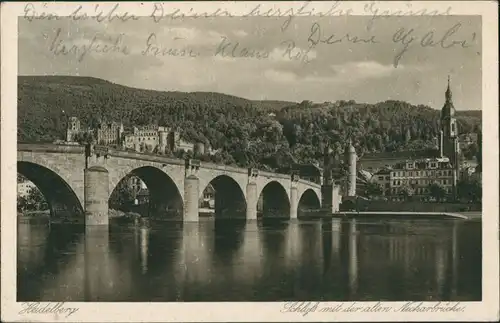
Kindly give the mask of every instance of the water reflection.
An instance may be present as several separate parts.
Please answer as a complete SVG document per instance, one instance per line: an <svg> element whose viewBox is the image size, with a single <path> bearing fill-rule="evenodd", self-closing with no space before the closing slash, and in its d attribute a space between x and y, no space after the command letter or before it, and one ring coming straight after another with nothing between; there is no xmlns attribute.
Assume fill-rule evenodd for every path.
<svg viewBox="0 0 500 323"><path fill-rule="evenodd" d="M481 224L472 222L417 220L413 221L345 219L333 219L321 221L217 221L204 219L198 223L154 223L139 226L127 225L112 226L108 229L67 226L18 224L18 300L64 301L261 301L308 300L479 300L481 296Z"/></svg>

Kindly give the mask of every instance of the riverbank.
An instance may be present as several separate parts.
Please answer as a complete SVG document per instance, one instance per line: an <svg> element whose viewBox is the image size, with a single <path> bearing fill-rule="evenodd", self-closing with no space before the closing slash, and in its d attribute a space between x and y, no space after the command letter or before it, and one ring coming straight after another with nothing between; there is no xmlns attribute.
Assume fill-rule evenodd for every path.
<svg viewBox="0 0 500 323"><path fill-rule="evenodd" d="M448 217L464 219L470 219L465 215L457 213L437 212L390 212L386 211L382 212L376 211L362 211L358 212L354 211L347 211L343 212L332 213L331 217L422 217L420 218L427 217Z"/></svg>

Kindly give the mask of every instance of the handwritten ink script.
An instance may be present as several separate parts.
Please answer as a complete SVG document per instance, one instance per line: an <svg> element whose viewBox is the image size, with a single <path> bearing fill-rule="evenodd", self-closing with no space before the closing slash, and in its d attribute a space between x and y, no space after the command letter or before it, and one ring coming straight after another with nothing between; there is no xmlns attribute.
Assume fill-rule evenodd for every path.
<svg viewBox="0 0 500 323"><path fill-rule="evenodd" d="M39 302L25 302L21 304L22 308L19 312L20 315L35 314L48 314L59 315L63 316L67 318L77 312L80 308L65 306L65 302L52 303L42 304Z"/></svg>
<svg viewBox="0 0 500 323"><path fill-rule="evenodd" d="M436 313L463 312L465 311L465 305L459 302L438 302L432 305L427 305L422 302L406 302L405 304L396 306L385 303L378 302L373 305L369 304L354 302L344 302L331 306L322 305L321 302L289 302L284 304L280 312L283 313L296 313L305 316L311 313L366 313L385 313L406 312L421 313L432 312Z"/></svg>
<svg viewBox="0 0 500 323"><path fill-rule="evenodd" d="M348 45L351 52L355 46L372 45L394 47L393 66L397 67L402 59L415 48L431 48L464 50L473 46L478 37L474 32L466 32L460 22L452 23L447 29L435 30L427 30L401 24L405 21L400 19L400 25L394 27L394 32L384 35L374 34L372 27L375 22L391 15L406 16L429 16L450 14L451 6L442 11L434 10L413 10L410 3L407 10L398 10L392 11L380 8L376 2L367 3L363 9L366 19L366 27L364 31L353 31L337 29L320 20L324 17L349 16L354 14L351 8L343 8L341 1L337 1L325 10L321 11L311 7L310 2L305 2L302 6L285 10L259 3L242 14L237 15L220 7L208 12L199 12L192 8L184 10L158 3L151 4L150 15L139 17L127 11L120 11L120 4L105 7L98 4L94 6L76 6L69 16L63 17L75 21L92 20L98 23L125 23L142 19L151 20L155 23L170 20L179 20L189 18L237 17L249 19L253 17L264 17L283 18L274 30L269 28L268 33L284 36L277 44L266 44L269 48L258 47L254 41L252 46L243 43L244 39L232 39L227 35L221 35L210 48L200 48L194 39L175 37L171 39L159 37L155 32L144 34L142 42L137 42L137 34L132 42L126 33L107 35L105 30L89 38L79 39L74 35L64 37L66 33L59 28L52 30L53 34L44 36L48 41L48 51L55 55L75 55L80 63L90 54L116 54L126 56L137 54L144 56L170 56L191 59L202 56L210 56L234 59L247 58L260 60L271 59L273 50L278 49L278 54L284 59L302 62L306 64L316 57L316 49L334 53L340 45ZM24 17L29 23L38 20L59 20L63 18L53 12L48 12L45 5L37 5L29 3L24 6ZM306 31L295 38L285 37L285 32L295 17L315 17L317 20L311 20ZM266 35L262 38L264 44Z"/></svg>
<svg viewBox="0 0 500 323"><path fill-rule="evenodd" d="M439 312L443 313L450 312L464 312L466 307L465 305L460 302L438 302L435 304L429 305L422 302L407 302L402 305L389 305L385 303L378 302L372 305L358 302L342 302L332 306L328 306L324 305L320 302L286 302L280 311L282 313L296 313L306 317L310 313L330 313L335 312L352 313L399 312L411 312L415 313L420 312Z"/></svg>

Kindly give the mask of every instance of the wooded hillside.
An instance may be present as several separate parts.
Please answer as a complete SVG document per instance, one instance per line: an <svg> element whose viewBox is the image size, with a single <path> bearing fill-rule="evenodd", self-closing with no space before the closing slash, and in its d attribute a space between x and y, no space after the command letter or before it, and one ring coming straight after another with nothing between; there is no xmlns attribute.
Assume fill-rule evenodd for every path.
<svg viewBox="0 0 500 323"><path fill-rule="evenodd" d="M352 137L359 154L366 152L407 150L431 147L439 128L439 111L425 106L415 106L399 101L388 101L375 104L367 104L350 101L316 104L306 101L299 103L276 101L253 101L225 94L206 92L165 92L131 88L94 78L61 76L20 76L18 80L18 140L25 142L48 142L64 138L67 116L78 116L85 127L95 125L100 118L121 121L127 126L155 123L168 126L179 126L183 136L186 140L209 142L213 148L222 150L219 156L220 161L245 167L266 165L274 169L289 165L294 161L303 162L321 161L324 148L328 144L335 154L339 155L348 136ZM481 123L480 111L458 112L459 129L461 133L477 131Z"/></svg>

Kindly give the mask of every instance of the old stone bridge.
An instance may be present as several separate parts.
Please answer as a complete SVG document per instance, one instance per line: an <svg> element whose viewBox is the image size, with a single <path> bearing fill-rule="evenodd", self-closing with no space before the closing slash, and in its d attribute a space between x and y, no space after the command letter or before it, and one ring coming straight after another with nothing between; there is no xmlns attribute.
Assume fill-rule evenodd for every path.
<svg viewBox="0 0 500 323"><path fill-rule="evenodd" d="M168 158L160 155L144 154L101 147L97 147L89 153L84 146L72 146L45 144L18 144L17 171L33 182L42 191L50 206L52 216L70 217L76 215L85 215L85 223L89 225L108 224L108 203L111 194L119 182L128 176L134 175L142 179L148 187L150 208L155 215L170 217L182 217L183 221L196 222L199 216L199 201L205 188L211 183L215 190L215 216L242 217L248 219L256 219L257 215L270 216L276 214L293 218L308 216L306 210L321 209L334 212L338 210L339 200L339 189L333 185L322 185L302 179L298 174L289 175L260 171L255 169L244 169L202 162L193 159L187 160ZM173 216L171 210L177 210Z"/></svg>

